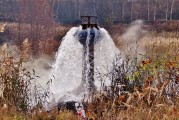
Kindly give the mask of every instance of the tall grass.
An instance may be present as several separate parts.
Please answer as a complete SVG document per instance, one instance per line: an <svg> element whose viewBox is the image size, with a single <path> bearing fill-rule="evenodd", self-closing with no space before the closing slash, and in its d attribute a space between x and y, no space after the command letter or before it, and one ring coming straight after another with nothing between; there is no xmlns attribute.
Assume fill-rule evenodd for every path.
<svg viewBox="0 0 179 120"><path fill-rule="evenodd" d="M110 75L114 77L110 77L112 82L110 86L107 89L104 85L104 90L98 94L93 97L92 103L89 104L88 111L88 116L92 118L104 120L102 119L130 119L134 120L145 119L165 119L169 120L174 119L179 119L179 110L178 112L179 104L179 70L179 64L178 60L179 52L179 45L177 40L171 38L168 40L165 38L161 38L152 41L151 44L149 38L145 46L146 52L138 58L133 57L136 55L130 56L126 56L122 65L114 64L115 68L113 72Z"/></svg>
<svg viewBox="0 0 179 120"><path fill-rule="evenodd" d="M121 120L125 119L134 120L147 119L152 120L161 119L170 120L179 118L179 95L179 47L178 38L172 34L172 38L168 32L164 36L160 36L153 34L155 36L146 36L141 39L137 46L142 46L144 51L143 54L138 54L136 49L134 53L137 55L126 55L123 58L123 64L116 64L120 61L115 62L113 71L107 74L111 81L111 86L102 86L102 90L94 95L88 104L86 113L89 119L94 120ZM64 111L59 114L57 110L53 110L51 113L47 113L42 107L49 92L43 89L39 91L38 87L33 84L37 77L34 70L30 71L23 67L23 63L31 58L31 43L30 45L26 39L23 44L21 54L18 59L8 54L7 50L9 46L5 45L1 49L0 70L0 119L31 119L35 120L44 119L50 119L69 120L82 119L73 113L68 111ZM50 40L43 41L40 41L38 50L40 50L42 54L52 54L55 50L48 46L50 42L51 42L50 46L58 46L57 43ZM32 100L36 102L32 107ZM33 96L36 99L32 99Z"/></svg>
<svg viewBox="0 0 179 120"><path fill-rule="evenodd" d="M8 49L8 45L4 44L1 48L0 53L1 53L0 64L0 119L25 119L31 115L29 114L34 112L33 111L41 110L43 109L43 105L46 100L48 96L49 91L48 91L40 86L36 85L35 82L38 77L35 72L34 70L29 71L28 69L23 66L24 61L28 60L27 59L29 49L28 44L24 44L22 53L19 57L19 58L10 53Z"/></svg>

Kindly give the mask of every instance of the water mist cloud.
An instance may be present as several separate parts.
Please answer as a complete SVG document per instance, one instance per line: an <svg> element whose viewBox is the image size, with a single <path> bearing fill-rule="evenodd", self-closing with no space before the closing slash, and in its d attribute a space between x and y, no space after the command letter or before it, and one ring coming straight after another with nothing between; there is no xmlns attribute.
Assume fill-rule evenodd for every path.
<svg viewBox="0 0 179 120"><path fill-rule="evenodd" d="M134 55L137 53L138 54L140 54L144 52L144 48L141 46L139 46L139 43L141 39L144 35L146 32L147 31L143 29L143 25L144 25L142 20L136 20L138 21L133 21L135 22L131 23L131 25L126 31L120 38L121 45L120 48L121 52L123 55L123 56L127 54Z"/></svg>

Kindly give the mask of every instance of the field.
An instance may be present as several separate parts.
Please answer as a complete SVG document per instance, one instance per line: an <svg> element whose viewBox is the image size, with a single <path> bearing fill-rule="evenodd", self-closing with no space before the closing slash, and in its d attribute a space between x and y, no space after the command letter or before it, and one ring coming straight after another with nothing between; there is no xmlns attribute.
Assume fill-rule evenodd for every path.
<svg viewBox="0 0 179 120"><path fill-rule="evenodd" d="M144 25L139 21L129 25L103 26L108 30L116 45L121 52L123 62L120 66L114 63L114 73L118 78L111 78L111 86L106 89L103 85L102 90L96 93L91 96L91 101L87 103L87 107L86 114L89 120L179 120L179 44L178 21L169 22L164 24L148 25ZM48 36L40 36L48 31L42 30L39 34L39 39L34 33L35 38L33 42L29 37L28 38L30 29L28 25L23 25L21 41L19 41L17 29L15 29L18 25L14 23L13 25L8 24L7 26L8 40L1 45L0 56L0 119L5 120L46 120L50 119L59 120L76 120L84 119L70 111L65 110L59 113L56 109L52 110L50 113L46 112L41 103L48 97L48 88L42 88L42 91L31 91L31 86L34 80L39 81L39 76L42 80L45 76L43 75L48 73L49 68L52 67L47 64L53 62L61 40L70 28L70 26L59 26L54 28L50 28L50 32L48 32ZM32 94L36 93L35 98L38 103L35 107L29 109L29 102L31 98L27 97ZM35 67L29 69L29 64L33 64ZM10 38L14 38L14 42L9 41Z"/></svg>

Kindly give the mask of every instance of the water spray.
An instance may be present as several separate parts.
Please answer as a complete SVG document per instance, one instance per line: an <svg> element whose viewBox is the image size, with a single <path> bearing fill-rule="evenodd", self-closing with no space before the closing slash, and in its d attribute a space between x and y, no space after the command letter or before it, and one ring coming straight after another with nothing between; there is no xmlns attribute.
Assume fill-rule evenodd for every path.
<svg viewBox="0 0 179 120"><path fill-rule="evenodd" d="M83 46L83 52L84 50L83 57L83 61L82 80L84 84L86 89L86 93L90 94L95 92L96 90L94 83L94 45L97 39L96 38L98 34L95 34L98 32L99 28L97 26L97 17L95 16L81 16L82 24L82 29L80 33L79 34L79 41Z"/></svg>
<svg viewBox="0 0 179 120"><path fill-rule="evenodd" d="M100 90L102 84L106 86L110 85L110 79L106 75L113 69L112 66L113 61L116 55L119 54L119 50L115 46L114 42L108 33L104 28L98 28L97 21L97 16L81 16L82 22L80 27L74 27L69 30L66 35L63 39L57 53L55 62L52 66L51 75L49 76L55 76L50 85L50 89L52 92L54 97L51 97L50 100L53 104L53 99L55 103L66 103L72 101L80 102L81 100L85 101L94 93ZM85 94L85 99L84 97Z"/></svg>

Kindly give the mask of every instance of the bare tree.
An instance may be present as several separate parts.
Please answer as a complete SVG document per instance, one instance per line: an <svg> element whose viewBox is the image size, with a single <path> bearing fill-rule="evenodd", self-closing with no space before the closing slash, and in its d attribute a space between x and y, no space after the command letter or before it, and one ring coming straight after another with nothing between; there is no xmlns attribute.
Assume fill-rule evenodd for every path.
<svg viewBox="0 0 179 120"><path fill-rule="evenodd" d="M10 18L11 19L15 19L18 24L20 19L19 16L19 12L21 8L21 22L29 23L32 27L31 34L31 36L37 36L34 34L39 34L39 32L43 29L38 26L41 25L47 26L50 21L54 18L58 21L66 19L69 20L75 20L79 19L82 14L86 12L86 14L92 12L97 15L100 22L104 24L107 19L115 20L113 19L118 20L117 19L122 21L127 20L144 19L149 21L152 20L164 20L162 19L168 20L172 20L174 16L179 19L179 13L178 13L174 11L178 11L178 8L173 7L179 3L179 1L177 0L0 0L0 16L2 16L6 19ZM38 32L33 32L36 28Z"/></svg>
<svg viewBox="0 0 179 120"><path fill-rule="evenodd" d="M97 4L96 6L97 0L93 0L93 9L94 15L97 15Z"/></svg>
<svg viewBox="0 0 179 120"><path fill-rule="evenodd" d="M154 13L153 18L154 16L153 20L156 21L156 17L157 5L157 0L155 0L154 3Z"/></svg>
<svg viewBox="0 0 179 120"><path fill-rule="evenodd" d="M122 5L121 17L122 21L124 21L125 9L125 0L120 1L123 2L121 3Z"/></svg>
<svg viewBox="0 0 179 120"><path fill-rule="evenodd" d="M57 7L57 8L55 12L56 16L55 14L56 18L54 19L58 20L59 18L58 19L60 9L59 8L59 0L56 1Z"/></svg>
<svg viewBox="0 0 179 120"><path fill-rule="evenodd" d="M147 0L148 10L148 22L150 19L150 0Z"/></svg>
<svg viewBox="0 0 179 120"><path fill-rule="evenodd" d="M131 22L133 19L133 4L134 4L133 0L131 0Z"/></svg>
<svg viewBox="0 0 179 120"><path fill-rule="evenodd" d="M173 18L173 12L175 0L172 0L171 8L170 13L170 20L174 19Z"/></svg>
<svg viewBox="0 0 179 120"><path fill-rule="evenodd" d="M79 8L80 5L79 0L76 0L76 19L79 19L80 17L80 6Z"/></svg>
<svg viewBox="0 0 179 120"><path fill-rule="evenodd" d="M169 6L169 0L166 0L166 14L164 15L166 15L165 19L168 20L168 16Z"/></svg>

